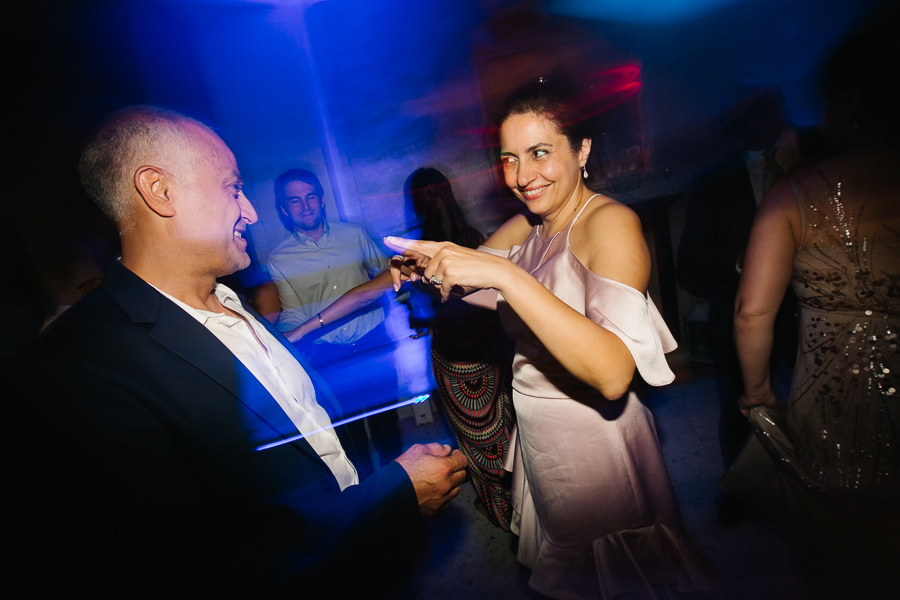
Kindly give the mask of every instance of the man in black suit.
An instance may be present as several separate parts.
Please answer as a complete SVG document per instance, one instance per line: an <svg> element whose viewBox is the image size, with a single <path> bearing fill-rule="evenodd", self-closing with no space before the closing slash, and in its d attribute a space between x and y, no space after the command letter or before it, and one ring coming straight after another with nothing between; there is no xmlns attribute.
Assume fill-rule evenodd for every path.
<svg viewBox="0 0 900 600"><path fill-rule="evenodd" d="M390 596L420 553L421 516L435 513L457 494L467 462L460 452L438 444L415 445L362 483L319 402L327 402L327 392L301 364L290 343L217 279L249 265L244 231L258 217L243 192L235 158L223 141L208 127L177 113L151 107L131 107L113 115L85 148L80 169L86 188L119 228L123 252L99 289L64 313L25 356L13 376L30 387L25 400L10 408L15 430L6 439L14 501L12 505L15 565L30 593L87 591L94 597L268 597L303 594Z"/></svg>

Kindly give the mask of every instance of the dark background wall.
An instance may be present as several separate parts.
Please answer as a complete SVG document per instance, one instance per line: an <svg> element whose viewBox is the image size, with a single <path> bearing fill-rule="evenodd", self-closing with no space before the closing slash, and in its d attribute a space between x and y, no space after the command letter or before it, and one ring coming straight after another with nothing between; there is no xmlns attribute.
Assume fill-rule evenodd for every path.
<svg viewBox="0 0 900 600"><path fill-rule="evenodd" d="M816 68L838 41L879 1L875 0L596 0L592 1L430 0L326 0L322 1L186 0L74 1L34 0L9 7L5 19L13 50L6 62L7 144L13 156L5 161L11 181L2 194L10 225L10 248L3 269L5 312L12 317L3 328L3 353L29 337L49 309L74 256L115 254L115 234L77 185L77 152L86 134L105 113L131 103L155 103L175 108L214 125L235 151L261 219L250 233L259 260L286 235L276 216L271 180L287 167L304 166L319 172L325 185L330 216L363 223L375 237L408 230L403 211L402 183L415 168L428 164L442 169L451 179L471 221L488 233L517 206L497 184L488 137L490 103L507 85L558 66L599 78L624 65L637 72L625 130L640 141L643 159L638 186L615 194L627 202L651 201L685 191L693 175L728 149L718 133L718 116L732 99L735 84L748 81L783 87L793 120L806 125L820 121L821 102L816 91ZM680 209L677 204L669 211L676 240Z"/></svg>

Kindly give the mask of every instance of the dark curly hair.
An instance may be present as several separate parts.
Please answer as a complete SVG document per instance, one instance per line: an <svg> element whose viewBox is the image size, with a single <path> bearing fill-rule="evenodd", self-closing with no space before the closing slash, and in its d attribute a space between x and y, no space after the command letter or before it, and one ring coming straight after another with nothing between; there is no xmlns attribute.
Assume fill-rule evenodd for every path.
<svg viewBox="0 0 900 600"><path fill-rule="evenodd" d="M527 82L517 87L501 106L495 120L497 131L509 117L522 114L533 113L545 117L554 124L558 132L567 138L573 152L578 152L584 139L592 137L589 121L583 113L582 101L583 97L577 87L568 80L560 77L541 77Z"/></svg>

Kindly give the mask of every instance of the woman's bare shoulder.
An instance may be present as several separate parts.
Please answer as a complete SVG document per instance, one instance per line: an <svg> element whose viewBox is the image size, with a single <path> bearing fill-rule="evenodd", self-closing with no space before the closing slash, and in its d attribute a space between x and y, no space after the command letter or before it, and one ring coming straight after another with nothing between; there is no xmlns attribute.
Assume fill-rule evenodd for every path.
<svg viewBox="0 0 900 600"><path fill-rule="evenodd" d="M580 220L573 229L570 238L570 245L576 256L593 273L627 284L641 291L646 289L650 263L649 254L643 234L640 220L636 213L626 205L607 197L602 197L603 201L588 207Z"/></svg>
<svg viewBox="0 0 900 600"><path fill-rule="evenodd" d="M485 247L501 250L507 250L517 245L521 245L532 231L533 227L526 214L520 213L508 220L503 224L492 234L488 238L483 244Z"/></svg>
<svg viewBox="0 0 900 600"><path fill-rule="evenodd" d="M578 246L580 242L591 244L606 240L632 237L636 235L642 237L642 228L640 220L636 213L628 206L609 197L602 196L592 201L576 225L573 229L571 243Z"/></svg>

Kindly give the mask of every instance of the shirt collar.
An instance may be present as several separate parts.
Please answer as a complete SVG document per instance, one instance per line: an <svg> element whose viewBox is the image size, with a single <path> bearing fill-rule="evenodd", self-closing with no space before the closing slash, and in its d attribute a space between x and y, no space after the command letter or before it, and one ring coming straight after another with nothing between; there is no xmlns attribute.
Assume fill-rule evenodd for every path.
<svg viewBox="0 0 900 600"><path fill-rule="evenodd" d="M218 313L201 309L194 308L162 290L153 286L156 290L179 306L199 322L204 325L211 319L217 319L228 324L240 322L241 320L226 313ZM233 310L243 313L242 309L237 308L241 306L236 293L228 287L223 284L217 282L213 290L220 302Z"/></svg>
<svg viewBox="0 0 900 600"><path fill-rule="evenodd" d="M330 232L330 227L329 222L325 219L323 219L323 236L317 241L305 234L300 232L297 228L294 228L292 235L296 241L306 246L311 246L318 247L322 241L328 239Z"/></svg>
<svg viewBox="0 0 900 600"><path fill-rule="evenodd" d="M217 282L214 288L214 292L223 304L227 301L240 304L237 293L227 286Z"/></svg>

